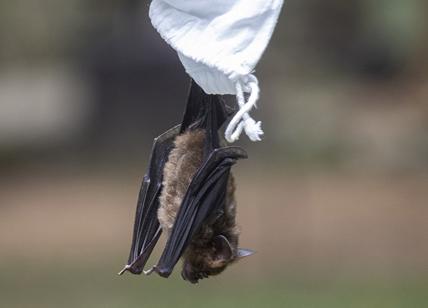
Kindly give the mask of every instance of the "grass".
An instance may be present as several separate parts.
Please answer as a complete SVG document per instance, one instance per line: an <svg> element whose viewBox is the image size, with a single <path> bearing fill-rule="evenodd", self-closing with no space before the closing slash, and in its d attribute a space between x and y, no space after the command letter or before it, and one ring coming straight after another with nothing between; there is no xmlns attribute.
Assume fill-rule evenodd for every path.
<svg viewBox="0 0 428 308"><path fill-rule="evenodd" d="M242 229L241 245L254 249L257 253L246 261L230 268L219 277L208 279L195 286L181 280L178 267L171 279L126 275L116 276L128 251L135 205L135 193L137 189L137 177L110 175L89 177L85 175L41 175L29 171L28 176L3 179L0 189L0 308L43 308L166 307L170 308L221 307L364 308L425 308L428 302L428 253L425 236L427 209L426 178L392 178L352 177L347 175L327 176L267 176L266 171L242 176L238 188L239 211L238 219ZM161 251L161 244L156 253Z"/></svg>
<svg viewBox="0 0 428 308"><path fill-rule="evenodd" d="M57 263L53 265L20 264L1 264L2 274L0 278L1 306L10 308L85 307L167 307L171 308L190 307L258 307L351 308L424 308L428 300L428 279L376 279L328 278L281 274L269 275L249 275L238 271L243 269L232 269L223 276L202 281L199 285L191 285L181 280L177 272L168 280L155 276L147 277L128 275L120 277L115 274L117 268L112 266L87 266L76 264L65 264Z"/></svg>

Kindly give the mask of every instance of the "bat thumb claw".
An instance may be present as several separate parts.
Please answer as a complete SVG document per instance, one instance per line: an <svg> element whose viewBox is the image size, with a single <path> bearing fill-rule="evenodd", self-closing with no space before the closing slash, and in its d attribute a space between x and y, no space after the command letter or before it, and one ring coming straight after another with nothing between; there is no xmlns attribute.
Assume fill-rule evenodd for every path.
<svg viewBox="0 0 428 308"><path fill-rule="evenodd" d="M143 271L144 274L148 276L149 275L150 275L156 270L156 266L154 266L148 270Z"/></svg>
<svg viewBox="0 0 428 308"><path fill-rule="evenodd" d="M118 273L118 275L122 275L127 271L128 271L130 267L131 266L127 265Z"/></svg>

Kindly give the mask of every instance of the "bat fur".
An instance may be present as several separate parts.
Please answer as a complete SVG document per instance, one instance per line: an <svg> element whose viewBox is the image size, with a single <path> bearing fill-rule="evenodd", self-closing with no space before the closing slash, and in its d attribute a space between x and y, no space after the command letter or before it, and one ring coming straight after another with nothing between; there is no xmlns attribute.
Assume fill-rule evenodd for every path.
<svg viewBox="0 0 428 308"><path fill-rule="evenodd" d="M221 273L227 266L238 258L238 245L239 231L235 219L236 215L235 186L233 176L229 176L224 208L202 225L199 231L193 238L189 246L183 254L184 261L182 275L187 281L196 282L202 278ZM160 204L158 211L158 219L165 234L170 235L180 206L193 177L203 162L203 148L205 137L205 130L199 130L188 131L176 137L174 144L164 168L163 189L159 198Z"/></svg>

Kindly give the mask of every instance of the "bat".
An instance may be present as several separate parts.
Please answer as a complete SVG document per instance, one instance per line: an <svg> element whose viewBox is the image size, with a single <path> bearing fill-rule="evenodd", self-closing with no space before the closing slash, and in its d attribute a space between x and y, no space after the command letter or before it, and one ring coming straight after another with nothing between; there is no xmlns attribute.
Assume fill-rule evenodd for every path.
<svg viewBox="0 0 428 308"><path fill-rule="evenodd" d="M181 123L155 138L147 171L144 177L138 198L131 249L127 264L119 274L129 271L134 274L150 274L154 272L165 278L169 277L180 258L183 258L182 278L192 283L197 283L200 279L219 274L229 265L241 258L253 254L251 250L238 248L239 232L235 219L236 215L235 184L231 169L238 159L248 158L244 149L234 146L225 146L218 132L221 126L232 113L220 95L207 95L192 79L184 117ZM144 268L162 233L167 236L166 244L159 260L155 266L145 271Z"/></svg>

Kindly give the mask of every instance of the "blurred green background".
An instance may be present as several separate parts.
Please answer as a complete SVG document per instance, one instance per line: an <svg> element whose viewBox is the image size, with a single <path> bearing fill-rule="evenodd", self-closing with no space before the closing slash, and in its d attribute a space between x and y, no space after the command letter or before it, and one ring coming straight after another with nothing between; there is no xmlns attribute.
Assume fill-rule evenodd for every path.
<svg viewBox="0 0 428 308"><path fill-rule="evenodd" d="M179 266L171 279L116 274L126 261L131 238L135 202L153 138L180 121L187 91L188 79L175 54L160 38L147 19L148 1L17 0L0 3L0 307L359 307L363 308L426 307L428 300L428 145L428 2L420 0L287 1L271 44L257 68L263 94L256 115L264 124L265 136L261 143L252 143L242 137L239 143L247 149L250 159L239 162L235 169L242 246L257 250L255 255L233 266L220 276L206 280L193 287L179 278Z"/></svg>

